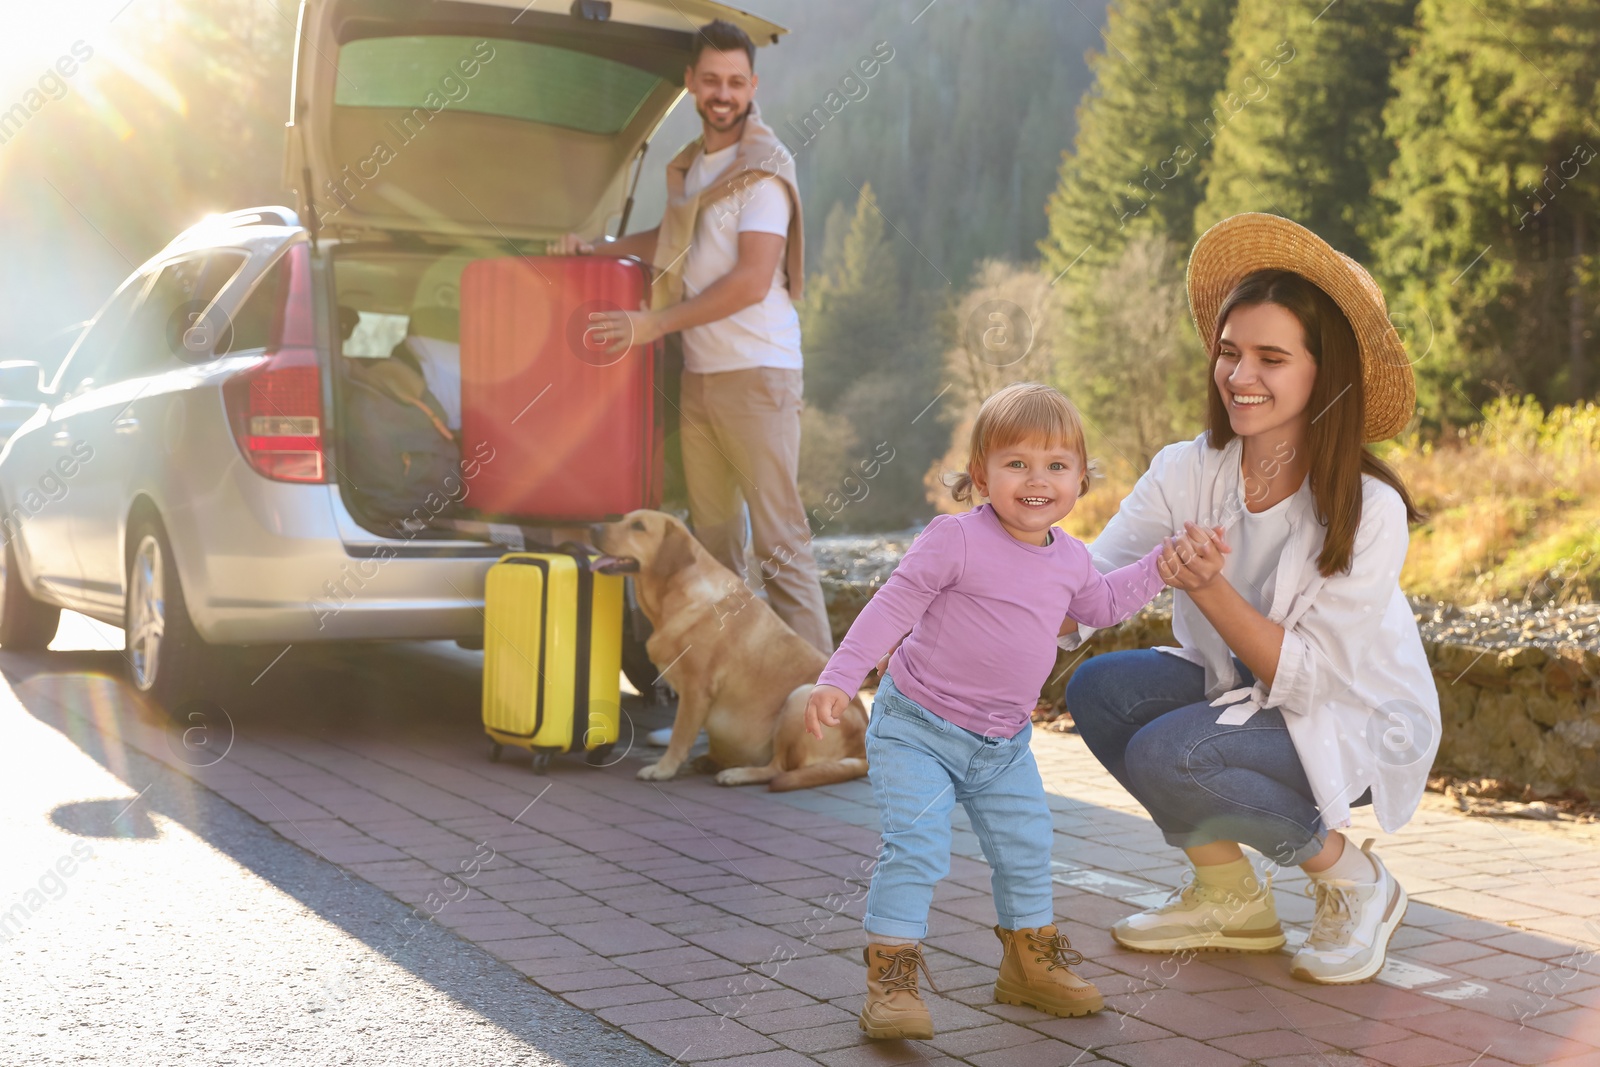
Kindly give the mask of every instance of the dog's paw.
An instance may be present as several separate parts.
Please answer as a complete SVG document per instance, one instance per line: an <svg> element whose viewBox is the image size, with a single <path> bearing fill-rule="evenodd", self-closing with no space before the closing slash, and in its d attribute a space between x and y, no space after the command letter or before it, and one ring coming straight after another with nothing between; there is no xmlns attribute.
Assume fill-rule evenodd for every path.
<svg viewBox="0 0 1600 1067"><path fill-rule="evenodd" d="M724 770L716 774L715 780L718 785L732 787L764 783L770 781L775 774L767 767L736 767Z"/></svg>
<svg viewBox="0 0 1600 1067"><path fill-rule="evenodd" d="M662 760L641 768L637 773L636 777L641 780L654 781L668 780L675 777L678 768L674 766L667 766Z"/></svg>

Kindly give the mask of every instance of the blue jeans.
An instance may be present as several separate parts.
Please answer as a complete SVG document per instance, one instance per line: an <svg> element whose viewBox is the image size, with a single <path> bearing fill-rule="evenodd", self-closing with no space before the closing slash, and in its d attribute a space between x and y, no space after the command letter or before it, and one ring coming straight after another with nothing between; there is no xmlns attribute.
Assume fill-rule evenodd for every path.
<svg viewBox="0 0 1600 1067"><path fill-rule="evenodd" d="M1088 748L1147 810L1169 844L1186 849L1225 839L1249 845L1282 866L1296 866L1320 852L1327 834L1300 760L1279 708L1260 709L1243 725L1219 725L1216 720L1223 710L1204 699L1204 667L1167 653L1144 649L1106 653L1086 660L1068 681L1066 704ZM1235 658L1244 685L1254 684L1254 675Z"/></svg>
<svg viewBox="0 0 1600 1067"><path fill-rule="evenodd" d="M908 940L923 940L935 884L949 872L953 804L962 802L992 870L991 880L999 923L1007 929L1037 928L1054 922L1050 859L1054 828L1042 781L1030 748L1031 724L1012 738L984 737L939 717L901 694L886 673L878 688L866 737L869 773L882 824L881 854L871 880L863 926L869 934Z"/></svg>

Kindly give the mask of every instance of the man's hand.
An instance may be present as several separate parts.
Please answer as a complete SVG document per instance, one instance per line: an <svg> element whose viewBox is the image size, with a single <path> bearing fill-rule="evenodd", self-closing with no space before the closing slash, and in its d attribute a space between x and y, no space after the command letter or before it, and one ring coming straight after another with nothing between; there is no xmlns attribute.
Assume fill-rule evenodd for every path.
<svg viewBox="0 0 1600 1067"><path fill-rule="evenodd" d="M841 712L850 704L851 696L838 687L825 684L818 684L813 689L807 703L805 717L805 729L818 739L823 739L823 726L833 727L839 725Z"/></svg>
<svg viewBox="0 0 1600 1067"><path fill-rule="evenodd" d="M1231 552L1231 548L1223 538L1223 527L1202 527L1186 521L1184 534L1164 539L1164 550L1158 562L1158 571L1168 586L1190 592L1205 588L1218 578L1223 568L1225 555Z"/></svg>
<svg viewBox="0 0 1600 1067"><path fill-rule="evenodd" d="M665 334L660 314L650 310L620 311L595 312L590 315L591 327L589 333L607 346L607 353L619 354L637 345L650 344Z"/></svg>
<svg viewBox="0 0 1600 1067"><path fill-rule="evenodd" d="M594 250L593 244L577 234L570 233L556 239L552 243L552 250L555 254L566 255L586 255L593 254Z"/></svg>

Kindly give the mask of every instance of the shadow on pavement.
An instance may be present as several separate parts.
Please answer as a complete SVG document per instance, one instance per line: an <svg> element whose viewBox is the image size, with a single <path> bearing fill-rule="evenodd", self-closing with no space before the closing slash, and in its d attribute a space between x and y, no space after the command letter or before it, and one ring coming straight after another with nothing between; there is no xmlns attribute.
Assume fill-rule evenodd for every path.
<svg viewBox="0 0 1600 1067"><path fill-rule="evenodd" d="M63 804L49 813L53 823L72 834L93 838L158 838L153 812L169 818L270 885L531 1047L570 1064L663 1065L670 1061L632 1037L536 986L486 952L436 923L415 921L412 908L289 840L183 773L182 763L204 768L217 762L216 749L238 733L270 746L273 734L359 737L401 730L478 730L478 678L471 654L412 646L346 646L289 652L301 654L299 664L278 663L254 683L241 676L207 704L206 714L223 718L196 726L192 717L163 729L175 766L142 750L128 736L158 723L121 679L121 655L116 652L0 653L0 668L24 708L36 719L56 730L143 798L132 806L127 797ZM202 744L192 731L203 728L207 735Z"/></svg>

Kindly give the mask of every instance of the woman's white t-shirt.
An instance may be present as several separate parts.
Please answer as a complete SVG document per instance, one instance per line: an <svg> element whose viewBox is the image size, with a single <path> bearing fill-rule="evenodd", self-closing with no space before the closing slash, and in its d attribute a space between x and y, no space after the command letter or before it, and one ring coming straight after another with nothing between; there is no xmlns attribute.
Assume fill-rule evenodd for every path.
<svg viewBox="0 0 1600 1067"><path fill-rule="evenodd" d="M799 318L786 288L785 257L781 256L764 299L723 319L682 331L685 369L695 373L713 373L762 367L802 369ZM787 190L780 179L770 178L701 208L683 269L684 299L692 298L733 270L738 260L738 234L749 231L788 236L791 208ZM700 154L686 173L684 195L694 196L721 177L734 162L737 144L714 152Z"/></svg>
<svg viewBox="0 0 1600 1067"><path fill-rule="evenodd" d="M1299 494L1309 492L1307 477L1297 491L1263 511L1253 512L1248 509L1243 482L1239 490L1240 520L1229 536L1232 552L1225 558L1223 576L1256 610L1265 615L1270 610L1274 585L1282 554L1290 534L1289 517L1292 503Z"/></svg>

